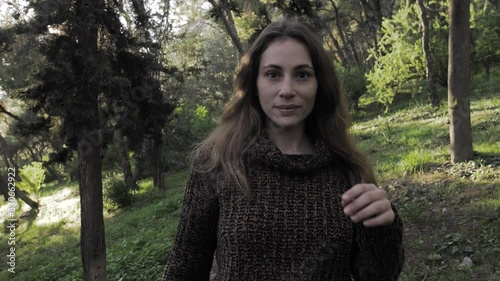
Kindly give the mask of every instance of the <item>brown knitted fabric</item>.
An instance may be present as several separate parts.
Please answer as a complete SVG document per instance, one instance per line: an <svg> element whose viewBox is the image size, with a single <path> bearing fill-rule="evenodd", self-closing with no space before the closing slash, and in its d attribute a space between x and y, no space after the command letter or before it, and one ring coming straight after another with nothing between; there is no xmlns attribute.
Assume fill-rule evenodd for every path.
<svg viewBox="0 0 500 281"><path fill-rule="evenodd" d="M174 245L165 270L163 280L175 281L208 280L215 250L218 267L217 281L286 281L327 280L342 281L359 280L382 281L397 280L404 258L402 243L402 224L398 214L393 225L373 228L366 228L360 224L354 224L343 213L340 196L350 187L334 167L334 157L322 142L315 142L315 155L285 155L266 137L260 137L246 153L246 171L251 190L251 197L241 199L241 194L235 186L216 187L215 181L211 175L192 172L187 184L180 222Z"/></svg>

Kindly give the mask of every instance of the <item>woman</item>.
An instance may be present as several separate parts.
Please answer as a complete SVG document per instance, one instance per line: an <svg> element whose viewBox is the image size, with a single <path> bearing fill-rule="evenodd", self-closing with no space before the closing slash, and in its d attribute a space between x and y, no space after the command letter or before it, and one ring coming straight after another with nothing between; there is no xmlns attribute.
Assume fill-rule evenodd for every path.
<svg viewBox="0 0 500 281"><path fill-rule="evenodd" d="M402 243L402 223L383 190L376 188L374 174L365 156L356 149L348 133L348 109L332 64L320 41L302 24L294 19L270 24L264 29L243 58L236 76L234 96L224 109L220 124L195 152L195 159L186 188L181 217L175 242L164 273L164 280L208 280L215 250L218 270L215 280L239 281L256 280L262 281L283 280L396 280L401 270L404 258Z"/></svg>

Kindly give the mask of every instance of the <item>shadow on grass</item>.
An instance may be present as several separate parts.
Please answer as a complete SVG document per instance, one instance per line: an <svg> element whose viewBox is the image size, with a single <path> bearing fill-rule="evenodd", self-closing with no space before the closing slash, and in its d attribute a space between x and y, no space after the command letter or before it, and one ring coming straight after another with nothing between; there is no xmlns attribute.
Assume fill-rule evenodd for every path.
<svg viewBox="0 0 500 281"><path fill-rule="evenodd" d="M27 224L26 228L29 229L32 227L37 217L38 217L39 211L38 209L30 209L30 210L23 213L20 217L21 220L25 220Z"/></svg>
<svg viewBox="0 0 500 281"><path fill-rule="evenodd" d="M495 167L500 167L500 153L487 153L479 152L475 151L474 153L475 159L473 160L479 161L484 165L491 165Z"/></svg>
<svg viewBox="0 0 500 281"><path fill-rule="evenodd" d="M497 280L500 267L498 257L500 253L498 246L500 242L500 193L497 189L497 184L458 178L452 179L444 175L443 179L433 180L426 184L420 184L421 180L415 181L411 179L397 182L392 195L405 224L404 237L407 258L402 280ZM463 266L462 261L466 256L474 262L472 267ZM463 277L458 279L457 272Z"/></svg>

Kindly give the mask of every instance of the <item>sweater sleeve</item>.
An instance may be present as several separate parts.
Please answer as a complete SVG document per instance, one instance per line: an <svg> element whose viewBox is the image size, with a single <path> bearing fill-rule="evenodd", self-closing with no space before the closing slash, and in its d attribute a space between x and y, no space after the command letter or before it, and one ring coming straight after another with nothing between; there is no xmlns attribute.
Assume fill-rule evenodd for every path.
<svg viewBox="0 0 500 281"><path fill-rule="evenodd" d="M214 182L210 176L192 170L187 183L184 196L179 223L173 247L165 268L163 276L163 281L208 281L213 260L213 256L216 246L216 237L219 212L219 208L218 199L215 193Z"/></svg>
<svg viewBox="0 0 500 281"><path fill-rule="evenodd" d="M367 228L363 224L359 223L353 225L353 243L351 259L351 271L355 281L388 281L397 280L402 270L405 257L402 240L403 232L403 225L400 217L394 205L391 205L396 216L392 225Z"/></svg>

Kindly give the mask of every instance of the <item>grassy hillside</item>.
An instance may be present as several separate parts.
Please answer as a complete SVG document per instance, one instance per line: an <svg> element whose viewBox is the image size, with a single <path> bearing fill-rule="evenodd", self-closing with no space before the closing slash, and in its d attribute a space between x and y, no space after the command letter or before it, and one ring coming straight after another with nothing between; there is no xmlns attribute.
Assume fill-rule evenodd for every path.
<svg viewBox="0 0 500 281"><path fill-rule="evenodd" d="M404 94L396 99L396 103L389 112L383 115L378 111L357 113L353 129L363 149L368 153L375 164L381 187L387 190L397 206L405 224L404 233L407 259L401 281L438 280L500 280L500 87L498 83L479 79L475 82L472 100L472 119L476 157L473 161L456 165L449 164L449 137L446 104L436 111L426 105L425 96L418 94ZM153 189L150 181L143 182L132 207L116 210L108 210L106 214L107 264L108 280L156 280L160 277L169 252L176 229L186 172L171 174L168 180L168 191L162 192ZM70 201L78 196L76 183L63 186L52 186L42 191L42 208L38 214L24 213L21 217L22 224L16 231L16 274L7 273L6 258L8 232L4 225L4 232L0 234L0 280L81 280L81 262L79 254L78 201ZM4 204L0 209L3 218L5 208Z"/></svg>
<svg viewBox="0 0 500 281"><path fill-rule="evenodd" d="M353 129L361 145L374 162L381 186L389 191L402 216L405 223L404 235L407 259L401 280L448 280L452 281L469 280L500 280L500 103L499 82L479 80L473 82L473 94L471 101L475 160L451 166L449 159L449 127L446 103L437 112L426 105L426 96L407 96L403 97L410 106L397 106L388 115L375 117L369 112L357 117L363 121L355 123ZM441 93L445 101L446 93ZM472 266L467 262L472 260Z"/></svg>

